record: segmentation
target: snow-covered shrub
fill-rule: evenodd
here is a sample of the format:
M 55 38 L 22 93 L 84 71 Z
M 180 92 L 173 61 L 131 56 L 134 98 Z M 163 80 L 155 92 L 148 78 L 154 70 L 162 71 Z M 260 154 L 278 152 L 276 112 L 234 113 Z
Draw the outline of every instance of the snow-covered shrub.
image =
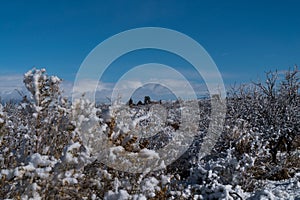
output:
M 5 133 L 4 132 L 4 128 L 6 121 L 5 113 L 3 111 L 3 107 L 1 103 L 0 104 L 0 143 L 2 140 L 2 138 Z
M 172 140 L 177 130 L 181 128 L 181 111 L 188 108 L 183 100 L 172 102 L 161 102 L 155 110 L 151 100 L 148 104 L 126 106 L 119 104 L 97 106 L 86 100 L 84 96 L 72 105 L 63 97 L 59 85 L 61 80 L 54 76 L 49 76 L 44 69 L 32 69 L 24 75 L 24 83 L 32 96 L 26 97 L 19 104 L 7 103 L 0 107 L 0 198 L 31 199 L 135 199 L 238 199 L 255 198 L 299 199 L 300 183 L 300 147 L 299 124 L 300 119 L 299 72 L 297 68 L 287 72 L 283 77 L 275 73 L 268 73 L 266 83 L 258 83 L 251 85 L 244 85 L 230 93 L 227 102 L 227 112 L 224 129 L 221 136 L 209 155 L 199 160 L 199 152 L 211 121 L 211 99 L 199 99 L 199 126 L 195 134 L 194 140 L 186 152 L 173 163 L 156 171 L 146 169 L 140 173 L 129 173 L 125 165 L 108 164 L 97 151 L 103 147 L 99 144 L 109 144 L 106 153 L 110 153 L 109 159 L 123 161 L 123 153 L 144 159 L 159 158 L 158 151 Z M 135 165 L 141 164 L 138 159 L 134 159 Z M 190 120 L 196 120 L 191 113 Z M 97 144 L 99 148 L 92 148 Z
M 281 80 L 277 72 L 271 72 L 267 73 L 266 83 L 256 83 L 251 86 L 242 86 L 230 94 L 227 105 L 228 110 L 227 115 L 225 132 L 221 138 L 219 151 L 223 152 L 227 149 L 231 149 L 232 157 L 238 159 L 238 165 L 235 170 L 239 178 L 237 183 L 241 185 L 250 192 L 261 185 L 257 185 L 258 180 L 273 179 L 279 180 L 288 178 L 293 176 L 295 168 L 299 169 L 299 163 L 292 160 L 299 160 L 299 156 L 295 156 L 295 151 L 300 145 L 294 142 L 299 136 L 300 107 L 299 90 L 299 71 L 296 67 L 294 70 L 287 71 Z
M 0 147 L 0 153 L 2 158 L 1 173 L 2 180 L 1 185 L 6 185 L 0 190 L 7 198 L 12 197 L 23 196 L 24 198 L 37 196 L 36 191 L 38 190 L 43 193 L 48 194 L 52 184 L 53 179 L 60 174 L 59 170 L 65 170 L 58 168 L 65 162 L 62 158 L 66 157 L 68 145 L 79 142 L 78 134 L 76 136 L 75 128 L 71 121 L 71 113 L 67 101 L 62 97 L 59 87 L 61 80 L 55 76 L 48 76 L 43 68 L 42 70 L 33 69 L 26 73 L 24 77 L 24 82 L 32 97 L 24 97 L 21 103 L 12 106 L 8 104 L 3 107 L 9 114 L 6 120 L 5 127 L 7 131 L 3 136 L 3 140 Z M 18 189 L 14 187 L 14 183 L 10 182 L 13 178 L 19 185 Z M 42 158 L 43 162 L 39 162 L 37 158 Z M 12 173 L 6 173 L 8 169 Z M 44 187 L 50 184 L 48 188 Z

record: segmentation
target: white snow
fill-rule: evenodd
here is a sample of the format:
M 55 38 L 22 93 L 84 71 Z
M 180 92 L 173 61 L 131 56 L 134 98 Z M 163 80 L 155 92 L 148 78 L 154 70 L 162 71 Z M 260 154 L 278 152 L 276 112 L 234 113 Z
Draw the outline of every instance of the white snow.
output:
M 147 198 L 142 194 L 136 194 L 134 195 L 133 195 L 132 199 L 135 200 L 147 200 Z
M 130 196 L 126 190 L 120 190 L 115 192 L 111 190 L 109 190 L 106 195 L 105 194 L 104 200 L 126 200 L 130 198 Z
M 156 178 L 152 177 L 148 178 L 146 178 L 142 181 L 141 186 L 142 191 L 147 194 L 150 196 L 148 197 L 155 197 L 155 191 L 158 191 L 159 190 L 158 183 L 159 185 L 159 181 Z
M 50 165 L 54 162 L 52 161 L 50 161 L 48 156 L 44 155 L 40 155 L 39 153 L 37 153 L 33 154 L 30 158 L 30 159 L 29 163 L 35 167 L 36 168 L 41 167 L 45 167 Z
M 69 177 L 65 178 L 61 181 L 65 184 L 63 185 L 70 184 L 77 184 L 78 182 L 79 181 L 75 178 L 74 178 Z
M 73 155 L 72 150 L 77 149 L 79 149 L 81 145 L 79 142 L 75 142 L 77 143 L 74 143 L 70 145 L 65 148 L 63 160 L 64 162 L 77 164 L 78 163 L 78 159 L 77 157 Z
M 142 158 L 153 159 L 159 159 L 160 157 L 158 153 L 156 151 L 147 149 L 145 148 L 146 149 L 142 149 L 138 154 L 138 156 Z
M 109 159 L 112 161 L 114 161 L 120 153 L 124 152 L 125 151 L 124 147 L 120 146 L 115 146 L 117 147 L 111 147 L 109 150 Z

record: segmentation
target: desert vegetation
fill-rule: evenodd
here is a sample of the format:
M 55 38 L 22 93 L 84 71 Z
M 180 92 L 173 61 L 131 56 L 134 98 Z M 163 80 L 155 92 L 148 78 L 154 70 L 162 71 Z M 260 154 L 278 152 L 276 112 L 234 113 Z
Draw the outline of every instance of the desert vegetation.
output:
M 103 163 L 83 141 L 82 134 L 93 134 L 96 130 L 105 135 L 114 150 L 131 152 L 135 155 L 154 156 L 156 151 L 170 142 L 181 125 L 180 120 L 182 109 L 188 109 L 182 100 L 160 103 L 166 111 L 164 118 L 159 112 L 152 112 L 150 96 L 145 96 L 144 104 L 137 106 L 128 106 L 119 104 L 105 105 L 96 105 L 88 101 L 83 97 L 72 104 L 64 97 L 60 87 L 61 79 L 55 76 L 49 76 L 44 69 L 33 69 L 24 74 L 24 84 L 32 96 L 24 96 L 20 103 L 6 102 L 0 105 L 0 199 L 141 199 L 273 199 L 300 199 L 300 120 L 299 69 L 295 67 L 283 73 L 267 72 L 265 81 L 230 88 L 226 102 L 227 110 L 224 128 L 221 136 L 209 155 L 199 159 L 198 154 L 204 137 L 207 133 L 209 125 L 214 119 L 210 118 L 211 108 L 211 98 L 198 100 L 199 108 L 199 125 L 192 144 L 182 156 L 171 164 L 157 171 L 145 171 L 141 173 L 130 173 L 125 170 L 117 170 Z M 157 134 L 147 138 L 140 138 L 135 135 L 136 131 L 146 134 L 152 126 Z M 82 127 L 97 123 L 96 127 L 86 129 Z M 133 119 L 134 124 L 127 123 L 128 118 Z M 196 116 L 190 115 L 191 120 Z

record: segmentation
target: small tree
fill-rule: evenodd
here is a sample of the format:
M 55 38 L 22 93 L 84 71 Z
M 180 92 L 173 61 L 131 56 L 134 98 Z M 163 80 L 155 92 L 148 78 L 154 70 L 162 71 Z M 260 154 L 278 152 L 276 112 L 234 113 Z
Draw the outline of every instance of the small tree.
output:
M 144 99 L 144 104 L 146 105 L 151 103 L 151 99 L 150 96 L 145 96 Z
M 138 101 L 137 105 L 143 105 L 142 101 Z
M 128 105 L 131 106 L 133 105 L 133 101 L 131 97 L 128 102 Z

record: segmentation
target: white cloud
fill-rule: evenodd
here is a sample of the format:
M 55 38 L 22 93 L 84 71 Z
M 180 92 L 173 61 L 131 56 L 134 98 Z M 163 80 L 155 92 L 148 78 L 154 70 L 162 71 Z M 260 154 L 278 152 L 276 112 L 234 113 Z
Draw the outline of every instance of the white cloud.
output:
M 0 90 L 3 91 L 11 91 L 17 89 L 21 89 L 23 86 L 23 77 L 22 75 L 14 74 L 12 75 L 0 75 Z
M 163 80 L 159 78 L 151 78 L 151 81 L 145 81 L 136 79 L 123 80 L 118 84 L 102 82 L 98 82 L 97 80 L 83 80 L 77 83 L 77 88 L 75 88 L 76 93 L 80 96 L 84 93 L 93 94 L 93 90 L 96 86 L 95 97 L 96 101 L 107 102 L 112 96 L 113 92 L 115 92 L 115 95 L 119 95 L 122 97 L 122 101 L 126 102 L 133 94 L 138 95 L 142 101 L 143 96 L 149 95 L 154 99 L 174 99 L 174 93 L 178 97 L 185 98 L 189 98 L 195 94 L 199 97 L 207 94 L 207 89 L 204 83 L 190 82 L 190 83 L 183 79 L 176 79 L 172 77 L 168 78 L 164 76 Z M 17 90 L 21 91 L 27 94 L 26 89 L 23 83 L 23 76 L 17 74 L 13 75 L 0 75 L 0 96 L 4 99 L 22 99 Z M 72 97 L 73 87 L 73 82 L 69 81 L 63 81 L 61 87 L 64 91 L 63 95 L 70 98 Z M 193 91 L 188 84 L 188 83 L 192 85 Z
M 24 85 L 23 82 L 23 76 L 18 74 L 10 74 L 8 75 L 0 75 L 0 95 L 2 99 L 4 101 L 12 99 L 14 100 L 18 100 L 22 98 L 20 94 L 18 93 L 20 92 L 24 94 L 26 94 L 26 90 Z

